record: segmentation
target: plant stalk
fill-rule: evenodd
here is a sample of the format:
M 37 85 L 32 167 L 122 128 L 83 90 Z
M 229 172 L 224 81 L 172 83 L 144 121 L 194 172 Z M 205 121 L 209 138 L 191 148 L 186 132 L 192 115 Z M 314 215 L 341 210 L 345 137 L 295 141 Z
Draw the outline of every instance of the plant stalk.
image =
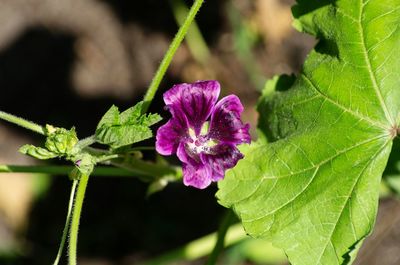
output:
M 0 111 L 0 119 L 2 119 L 9 122 L 17 125 L 32 131 L 40 134 L 45 135 L 45 132 L 44 127 L 39 125 L 35 123 L 16 116 L 5 112 L 4 111 Z
M 161 265 L 176 264 L 182 261 L 195 260 L 206 255 L 211 252 L 217 241 L 217 233 L 213 233 L 203 237 L 190 242 L 183 247 L 173 250 L 160 256 L 142 263 L 141 265 Z M 229 227 L 227 231 L 226 236 L 225 245 L 227 246 L 235 244 L 249 237 L 244 232 L 243 226 L 239 223 Z
M 144 97 L 144 102 L 143 106 L 142 113 L 145 113 L 148 109 L 154 97 L 165 74 L 177 50 L 184 38 L 187 33 L 190 26 L 204 1 L 205 0 L 195 0 L 195 1 L 190 10 L 184 22 L 178 31 L 169 47 L 169 48 L 162 61 Z
M 53 264 L 54 265 L 58 265 L 59 261 L 60 260 L 67 237 L 69 225 L 71 221 L 71 215 L 73 207 L 73 204 L 75 196 L 76 189 L 78 181 L 74 179 L 73 184 L 71 190 L 69 202 L 68 206 L 68 210 L 65 225 L 63 231 L 61 242 L 60 244 L 56 258 Z
M 152 179 L 159 176 L 160 172 L 156 173 L 158 169 L 165 174 L 169 172 L 172 174 L 178 174 L 176 168 L 168 166 L 146 164 L 144 161 L 138 168 L 133 167 L 128 169 L 122 168 L 103 166 L 96 166 L 94 170 L 90 175 L 97 176 L 105 176 L 128 177 L 138 177 L 143 178 L 147 177 Z M 34 166 L 12 165 L 0 165 L 0 173 L 40 173 L 56 175 L 67 175 L 76 167 L 72 166 L 46 166 L 40 165 Z
M 78 184 L 77 192 L 74 204 L 72 213 L 72 217 L 70 226 L 69 241 L 68 253 L 69 261 L 69 265 L 77 265 L 77 252 L 78 234 L 80 219 L 84 198 L 89 178 L 89 175 L 83 173 L 80 177 Z
M 228 229 L 232 223 L 236 220 L 235 215 L 232 210 L 228 209 L 222 221 L 217 234 L 218 236 L 213 250 L 210 255 L 206 264 L 207 265 L 215 265 L 217 261 L 218 257 L 220 253 L 223 249 L 224 247 L 225 239 Z

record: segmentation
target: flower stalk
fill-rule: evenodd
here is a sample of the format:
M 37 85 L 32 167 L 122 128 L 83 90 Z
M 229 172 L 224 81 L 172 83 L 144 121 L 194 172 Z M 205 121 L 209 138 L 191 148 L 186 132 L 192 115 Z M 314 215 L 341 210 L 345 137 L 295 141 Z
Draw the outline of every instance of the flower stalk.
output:
M 44 127 L 37 124 L 33 122 L 27 120 L 5 112 L 4 111 L 0 111 L 0 119 L 2 119 L 9 122 L 17 125 L 32 131 L 40 134 L 45 135 L 45 131 Z
M 225 240 L 227 232 L 230 227 L 236 219 L 235 215 L 232 210 L 228 209 L 225 215 L 224 216 L 218 231 L 217 236 L 217 240 L 215 244 L 214 248 L 211 253 L 206 264 L 207 265 L 215 265 L 217 261 L 219 255 L 223 249 L 225 245 Z
M 184 22 L 178 31 L 169 47 L 169 48 L 160 65 L 144 97 L 144 105 L 141 113 L 145 113 L 148 109 L 154 97 L 165 74 L 176 52 L 188 31 L 195 17 L 198 12 L 204 1 L 205 0 L 196 0 L 192 6 Z

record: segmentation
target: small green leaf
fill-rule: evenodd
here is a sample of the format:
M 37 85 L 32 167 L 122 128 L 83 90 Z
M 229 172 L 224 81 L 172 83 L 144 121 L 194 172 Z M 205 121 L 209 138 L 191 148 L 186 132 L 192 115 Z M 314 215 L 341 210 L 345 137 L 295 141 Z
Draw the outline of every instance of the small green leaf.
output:
M 157 123 L 162 120 L 161 116 L 158 114 L 150 114 L 146 115 L 142 115 L 139 120 L 139 123 L 144 126 L 146 126 L 148 127 L 153 125 Z
M 113 105 L 111 107 L 105 114 L 101 119 L 98 125 L 97 124 L 97 129 L 99 129 L 104 126 L 109 126 L 116 125 L 120 124 L 119 117 L 119 112 L 118 107 L 117 107 Z
M 103 117 L 97 127 L 96 132 L 96 140 L 100 143 L 108 145 L 115 149 L 124 146 L 132 144 L 149 138 L 153 135 L 151 130 L 149 127 L 162 119 L 158 114 L 141 115 L 143 102 L 140 102 L 134 106 L 128 109 L 120 114 L 118 108 L 114 106 L 111 107 Z
M 235 168 L 227 172 L 224 180 L 219 183 L 218 197 L 222 205 L 233 208 L 240 218 L 247 232 L 253 237 L 266 238 L 285 251 L 292 265 L 328 265 L 351 264 L 365 237 L 371 233 L 376 217 L 381 178 L 391 152 L 393 140 L 399 132 L 400 114 L 400 0 L 298 0 L 298 5 L 293 9 L 297 27 L 318 37 L 320 42 L 309 55 L 300 74 L 292 86 L 261 99 L 259 109 L 261 118 L 260 129 L 270 141 L 266 144 L 254 144 L 244 153 L 245 157 Z
M 126 110 L 120 114 L 120 123 L 123 124 L 131 123 L 135 123 L 141 115 L 142 108 L 143 104 L 143 101 L 141 101 L 134 106 Z
M 38 159 L 43 160 L 55 158 L 59 155 L 55 153 L 43 148 L 32 145 L 26 144 L 27 145 L 23 145 L 19 150 L 20 153 L 31 156 Z

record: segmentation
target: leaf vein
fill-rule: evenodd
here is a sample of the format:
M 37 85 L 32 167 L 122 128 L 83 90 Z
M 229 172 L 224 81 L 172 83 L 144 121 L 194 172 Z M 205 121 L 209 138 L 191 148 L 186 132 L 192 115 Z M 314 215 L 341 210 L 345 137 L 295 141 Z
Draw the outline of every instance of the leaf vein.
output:
M 382 138 L 382 136 L 381 136 L 363 141 L 351 147 L 345 149 L 341 151 L 327 159 L 322 161 L 318 164 L 315 167 L 315 171 L 309 183 L 306 184 L 306 189 L 310 185 L 320 167 L 338 156 L 356 148 Z M 267 179 L 281 179 L 286 177 L 290 177 L 296 175 L 312 170 L 314 167 L 310 167 L 290 174 L 283 175 L 279 177 L 271 176 L 265 177 L 267 176 L 263 176 L 257 188 L 245 197 L 240 200 L 242 202 L 251 197 L 262 187 L 263 183 Z M 274 213 L 281 209 L 285 207 L 292 201 L 299 196 L 302 192 L 298 193 L 300 194 L 295 195 L 295 198 L 273 210 L 269 212 L 261 214 L 262 216 L 250 219 L 246 219 L 246 222 L 251 222 L 256 221 Z M 269 229 L 267 228 L 261 233 L 263 233 Z M 386 146 L 387 142 L 386 143 L 382 146 Z M 378 150 L 381 151 L 382 149 Z
M 371 163 L 376 157 L 386 146 L 391 140 L 390 138 L 389 140 L 385 142 L 382 146 L 371 158 L 365 165 L 358 176 L 355 180 L 356 180 L 352 186 L 350 190 L 350 194 L 346 197 L 351 198 L 351 194 L 353 193 L 356 186 L 358 184 L 360 179 L 362 175 Z M 321 259 L 325 252 L 328 244 L 331 241 L 332 237 L 335 232 L 337 228 L 337 223 L 338 225 L 339 221 L 343 214 L 344 210 L 349 203 L 351 199 L 347 199 L 345 204 L 343 206 L 332 230 L 332 231 L 329 236 L 329 242 L 325 245 L 324 249 L 321 253 L 320 257 L 318 259 L 317 264 L 320 264 Z
M 387 130 L 387 126 L 377 121 L 371 119 L 358 113 L 351 110 L 343 106 L 328 96 L 318 89 L 316 85 L 312 82 L 310 78 L 308 77 L 303 73 L 301 75 L 310 85 L 313 90 L 319 94 L 328 101 L 339 108 L 356 117 L 360 119 L 364 120 L 368 122 L 372 125 L 379 128 Z
M 271 175 L 267 176 L 263 176 L 262 179 L 269 179 L 284 178 L 289 177 L 293 175 L 297 175 L 303 173 L 312 169 L 315 167 L 319 167 L 324 164 L 330 161 L 338 156 L 354 149 L 360 146 L 374 141 L 382 138 L 386 138 L 388 136 L 384 135 L 379 135 L 379 136 L 360 142 L 352 146 L 339 151 L 334 155 L 324 160 L 323 160 L 317 164 L 314 165 L 316 166 L 306 168 L 298 171 L 296 171 L 290 174 L 286 174 L 278 177 Z
M 384 100 L 381 92 L 377 82 L 376 76 L 373 70 L 372 69 L 371 60 L 370 62 L 369 54 L 367 49 L 364 29 L 363 24 L 363 17 L 362 17 L 366 3 L 365 4 L 364 0 L 360 0 L 361 4 L 360 3 L 359 26 L 360 37 L 362 45 L 364 58 L 367 68 L 372 84 L 372 86 L 378 98 L 380 104 L 384 112 L 385 116 L 387 120 L 391 125 L 394 124 L 393 118 L 392 118 L 390 114 L 387 106 Z

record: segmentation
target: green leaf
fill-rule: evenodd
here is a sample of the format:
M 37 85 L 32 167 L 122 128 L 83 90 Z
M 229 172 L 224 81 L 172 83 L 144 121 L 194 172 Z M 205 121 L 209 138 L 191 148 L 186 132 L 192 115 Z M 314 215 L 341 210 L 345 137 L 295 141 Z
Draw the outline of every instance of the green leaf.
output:
M 117 125 L 120 124 L 119 115 L 119 111 L 117 106 L 113 105 L 111 107 L 105 114 L 101 119 L 98 125 L 97 124 L 97 129 L 99 129 L 105 126 Z
M 289 90 L 281 89 L 260 103 L 261 116 L 265 122 L 261 129 L 272 143 L 252 145 L 245 153 L 245 157 L 219 184 L 218 198 L 222 205 L 233 208 L 240 218 L 246 230 L 251 236 L 270 239 L 276 246 L 284 249 L 291 263 L 295 265 L 338 264 L 350 264 L 365 237 L 370 233 L 374 225 L 377 210 L 380 181 L 391 150 L 393 138 L 397 135 L 400 117 L 400 0 L 343 0 L 331 1 L 301 0 L 293 10 L 297 27 L 318 37 L 320 41 L 308 57 L 301 73 Z
M 35 158 L 43 160 L 55 158 L 59 155 L 55 153 L 43 148 L 34 146 L 35 145 L 25 144 L 27 145 L 23 145 L 19 150 L 20 153 L 31 156 Z
M 113 148 L 117 148 L 135 143 L 149 138 L 153 136 L 150 126 L 160 121 L 161 117 L 157 114 L 141 115 L 143 102 L 139 102 L 139 103 L 121 113 L 116 106 L 112 106 L 102 118 L 97 127 L 96 132 L 96 140 L 100 143 L 109 145 Z

